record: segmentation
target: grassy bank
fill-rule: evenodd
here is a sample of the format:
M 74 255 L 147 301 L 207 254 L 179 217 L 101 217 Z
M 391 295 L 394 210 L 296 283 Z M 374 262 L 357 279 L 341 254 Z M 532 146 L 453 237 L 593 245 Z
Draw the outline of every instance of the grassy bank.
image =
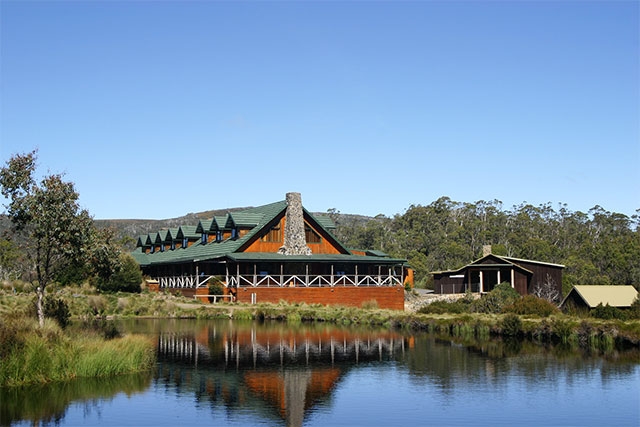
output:
M 137 336 L 127 336 L 107 340 L 104 335 L 95 330 L 81 330 L 75 329 L 73 333 L 62 330 L 55 321 L 47 319 L 44 328 L 39 327 L 36 319 L 18 315 L 4 315 L 0 319 L 0 386 L 17 386 L 46 383 L 56 381 L 66 381 L 78 378 L 89 378 L 115 376 L 150 369 L 155 361 L 154 343 L 145 337 Z

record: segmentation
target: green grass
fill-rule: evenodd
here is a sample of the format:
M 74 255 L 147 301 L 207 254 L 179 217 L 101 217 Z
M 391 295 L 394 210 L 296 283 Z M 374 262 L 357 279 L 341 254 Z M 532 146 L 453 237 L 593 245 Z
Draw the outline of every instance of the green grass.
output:
M 129 336 L 108 340 L 94 333 L 84 333 L 77 331 L 70 333 L 63 331 L 54 321 L 47 319 L 43 328 L 39 328 L 36 320 L 23 317 L 4 316 L 0 321 L 0 346 L 2 350 L 2 362 L 0 366 L 0 386 L 19 386 L 71 380 L 76 378 L 105 377 L 149 370 L 155 361 L 154 343 L 144 336 Z

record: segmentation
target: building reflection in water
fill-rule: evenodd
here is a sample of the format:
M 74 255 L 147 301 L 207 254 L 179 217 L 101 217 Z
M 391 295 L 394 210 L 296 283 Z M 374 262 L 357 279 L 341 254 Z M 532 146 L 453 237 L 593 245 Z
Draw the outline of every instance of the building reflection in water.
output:
M 315 327 L 291 329 L 280 323 L 267 328 L 261 325 L 251 324 L 243 326 L 223 327 L 207 325 L 195 332 L 161 332 L 158 338 L 159 375 L 177 386 L 194 389 L 198 395 L 206 394 L 212 402 L 223 402 L 228 410 L 241 406 L 263 412 L 271 412 L 291 426 L 302 425 L 306 413 L 315 405 L 328 399 L 343 375 L 349 370 L 363 363 L 392 360 L 403 355 L 411 340 L 391 331 L 364 331 L 341 329 L 333 327 Z

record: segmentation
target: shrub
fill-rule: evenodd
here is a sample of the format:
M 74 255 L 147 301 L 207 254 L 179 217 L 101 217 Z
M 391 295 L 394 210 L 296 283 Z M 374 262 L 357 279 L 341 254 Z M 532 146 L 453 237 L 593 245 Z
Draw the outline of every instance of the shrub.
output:
M 501 323 L 502 334 L 508 336 L 519 336 L 522 332 L 522 323 L 518 315 L 512 313 L 508 313 L 510 314 L 505 315 Z
M 504 282 L 495 286 L 493 290 L 479 299 L 472 302 L 471 305 L 471 311 L 481 313 L 500 313 L 504 306 L 511 304 L 521 297 L 520 296 L 517 291 L 514 290 L 508 282 Z
M 554 335 L 558 340 L 564 344 L 568 344 L 574 336 L 574 332 L 571 323 L 565 320 L 559 319 L 555 319 L 552 323 L 551 329 Z
M 452 314 L 469 313 L 469 305 L 459 300 L 451 302 L 443 300 L 434 301 L 427 305 L 422 307 L 418 311 L 418 313 L 425 314 L 433 314 L 454 313 Z
M 628 316 L 626 312 L 616 307 L 613 307 L 608 304 L 604 307 L 601 302 L 599 305 L 590 312 L 593 317 L 608 320 L 616 319 L 621 320 L 627 320 Z
M 369 301 L 364 301 L 361 305 L 361 306 L 363 309 L 372 310 L 377 309 L 379 308 L 378 304 L 376 300 L 367 300 Z
M 411 292 L 412 290 L 411 283 L 409 281 L 405 281 L 404 286 L 405 291 L 407 292 Z
M 506 313 L 512 313 L 520 315 L 533 315 L 541 317 L 547 317 L 553 314 L 559 313 L 559 309 L 552 303 L 545 299 L 537 297 L 533 295 L 527 295 L 504 307 L 502 311 Z
M 103 337 L 104 339 L 109 340 L 122 337 L 122 334 L 117 325 L 114 321 L 109 321 L 104 318 L 97 318 L 84 323 L 84 330 L 91 332 Z
M 629 310 L 628 315 L 629 319 L 640 319 L 640 296 L 638 296 L 634 301 L 631 306 Z
M 141 293 L 142 274 L 139 265 L 131 255 L 123 253 L 120 260 L 120 265 L 112 275 L 108 279 L 101 278 L 97 278 L 97 288 L 102 291 L 107 292 L 120 292 Z
M 224 286 L 222 281 L 220 277 L 214 276 L 215 277 L 211 277 L 208 281 L 208 288 L 209 294 L 214 295 L 223 295 L 224 291 Z
M 106 299 L 102 296 L 96 295 L 90 295 L 87 299 L 88 306 L 90 310 L 93 315 L 102 315 L 105 313 L 107 305 Z

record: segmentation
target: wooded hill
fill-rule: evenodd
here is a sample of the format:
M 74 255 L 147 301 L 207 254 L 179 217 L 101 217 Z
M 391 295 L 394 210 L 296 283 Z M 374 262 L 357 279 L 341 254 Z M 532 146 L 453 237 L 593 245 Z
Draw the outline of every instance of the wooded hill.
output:
M 313 215 L 330 215 L 338 227 L 333 233 L 349 248 L 381 250 L 394 257 L 406 258 L 415 270 L 418 283 L 429 287 L 431 278 L 430 272 L 461 267 L 482 256 L 482 245 L 491 245 L 494 254 L 561 264 L 565 265 L 563 285 L 565 293 L 575 284 L 630 284 L 638 287 L 640 283 L 640 209 L 631 217 L 595 206 L 586 213 L 570 211 L 564 203 L 555 209 L 549 204 L 535 206 L 524 203 L 506 210 L 500 201 L 456 202 L 444 196 L 428 205 L 411 205 L 404 213 L 389 217 L 381 215 L 374 218 L 360 215 L 343 214 L 334 209 Z M 117 229 L 119 235 L 134 238 L 139 235 L 181 225 L 196 225 L 199 220 L 246 208 L 235 208 L 188 214 L 178 218 L 163 220 L 95 220 L 99 227 L 109 226 Z
M 443 197 L 428 205 L 411 205 L 406 211 L 391 218 L 379 216 L 364 224 L 348 227 L 340 224 L 340 218 L 336 218 L 339 226 L 337 233 L 347 246 L 378 249 L 397 257 L 407 258 L 417 274 L 417 278 L 428 285 L 431 278 L 427 272 L 459 268 L 480 257 L 483 245 L 491 245 L 494 254 L 561 264 L 565 265 L 562 288 L 566 293 L 574 284 L 629 284 L 637 287 L 640 283 L 640 209 L 631 217 L 595 206 L 586 213 L 572 211 L 563 203 L 556 210 L 549 204 L 535 206 L 524 203 L 506 210 L 500 201 L 480 201 L 473 203 L 462 203 Z

